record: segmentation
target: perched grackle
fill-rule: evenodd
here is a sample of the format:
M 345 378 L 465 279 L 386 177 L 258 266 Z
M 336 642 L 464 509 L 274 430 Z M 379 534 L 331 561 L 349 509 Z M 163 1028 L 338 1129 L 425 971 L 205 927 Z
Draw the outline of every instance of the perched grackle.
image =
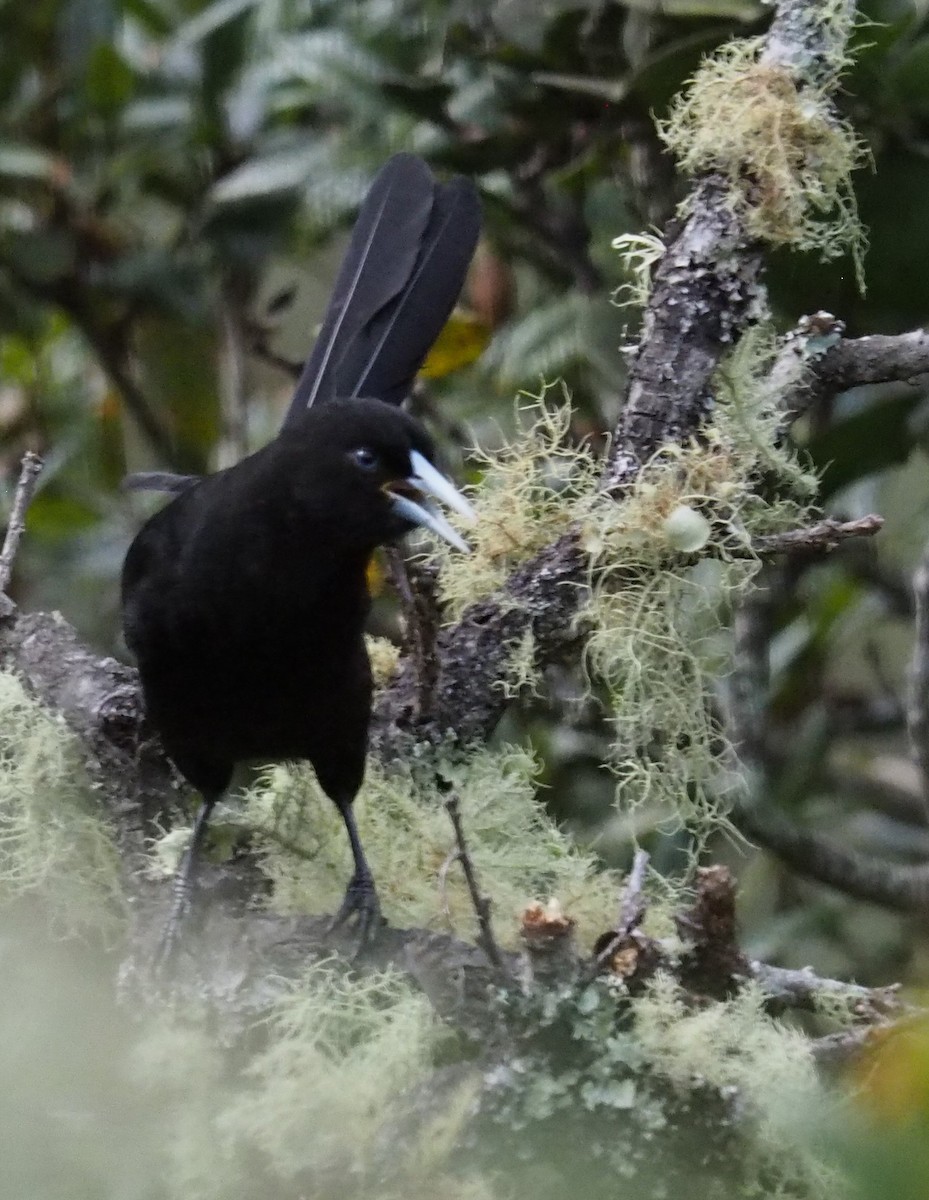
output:
M 203 478 L 150 476 L 141 481 L 177 494 L 139 532 L 128 551 L 121 578 L 125 638 L 138 663 L 147 714 L 174 763 L 203 799 L 176 885 L 174 910 L 161 950 L 169 954 L 190 902 L 199 847 L 212 809 L 240 761 L 310 760 L 323 789 L 341 811 L 350 840 L 355 868 L 334 924 L 356 917 L 361 947 L 380 923 L 379 901 L 353 818 L 352 803 L 364 776 L 372 681 L 362 632 L 369 607 L 365 570 L 373 550 L 421 524 L 465 551 L 466 544 L 428 500 L 431 496 L 472 517 L 470 506 L 434 465 L 434 448 L 425 430 L 399 407 L 460 292 L 479 232 L 481 211 L 473 184 L 462 178 L 437 184 L 423 161 L 401 154 L 389 161 L 374 181 L 357 220 L 320 332 L 277 438 L 233 467 Z

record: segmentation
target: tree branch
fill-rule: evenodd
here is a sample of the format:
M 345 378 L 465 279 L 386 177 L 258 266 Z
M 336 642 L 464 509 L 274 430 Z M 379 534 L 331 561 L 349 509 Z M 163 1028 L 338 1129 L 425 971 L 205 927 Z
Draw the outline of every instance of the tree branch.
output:
M 929 373 L 929 333 L 920 330 L 898 335 L 874 335 L 853 339 L 841 339 L 841 323 L 827 314 L 816 314 L 800 323 L 792 341 L 786 343 L 781 369 L 789 370 L 788 359 L 799 356 L 806 364 L 798 382 L 794 382 L 784 394 L 783 403 L 790 420 L 795 420 L 829 397 L 858 386 L 897 383 L 919 384 Z M 825 333 L 825 325 L 831 321 L 830 333 Z M 809 348 L 818 344 L 822 348 L 818 351 Z
M 798 874 L 838 889 L 847 895 L 903 912 L 929 914 L 929 864 L 901 865 L 843 849 L 827 838 L 815 832 L 802 829 L 781 813 L 752 803 L 740 803 L 732 811 L 732 821 L 747 837 L 773 853 Z
M 929 820 L 929 545 L 927 545 L 913 579 L 915 610 L 914 644 L 909 675 L 909 692 L 906 714 L 908 734 L 912 756 L 920 775 L 921 789 L 927 820 Z
M 35 452 L 27 451 L 23 458 L 0 555 L 0 596 L 7 592 L 11 580 L 13 566 L 20 542 L 25 530 L 25 516 L 36 489 L 39 475 L 43 467 L 43 460 Z
M 752 543 L 753 550 L 761 556 L 766 557 L 782 553 L 799 553 L 808 554 L 827 553 L 835 549 L 841 542 L 852 538 L 873 536 L 883 527 L 884 519 L 875 513 L 850 521 L 841 521 L 833 518 L 825 519 L 811 526 L 755 538 Z

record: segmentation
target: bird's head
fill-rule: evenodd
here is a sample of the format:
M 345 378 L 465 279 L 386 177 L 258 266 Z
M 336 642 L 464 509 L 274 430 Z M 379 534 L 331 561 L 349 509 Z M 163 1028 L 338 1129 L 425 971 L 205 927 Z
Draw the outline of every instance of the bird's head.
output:
M 318 508 L 322 502 L 329 508 L 324 517 L 343 533 L 345 542 L 368 550 L 402 536 L 416 526 L 423 526 L 465 553 L 469 547 L 438 509 L 435 502 L 442 503 L 469 520 L 475 520 L 474 510 L 453 484 L 435 465 L 435 448 L 428 434 L 416 420 L 397 408 L 377 400 L 352 399 L 337 401 L 311 409 L 287 431 L 287 440 L 294 448 L 299 442 L 304 466 L 300 474 L 305 483 L 304 501 Z

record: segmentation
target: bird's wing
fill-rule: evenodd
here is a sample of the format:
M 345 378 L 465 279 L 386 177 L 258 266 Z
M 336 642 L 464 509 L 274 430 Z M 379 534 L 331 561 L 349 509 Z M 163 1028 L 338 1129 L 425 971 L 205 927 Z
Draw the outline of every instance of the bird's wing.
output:
M 374 181 L 356 222 L 317 341 L 304 367 L 284 423 L 285 428 L 311 405 L 338 397 L 365 396 L 398 403 L 407 395 L 414 377 L 459 295 L 479 232 L 480 212 L 476 190 L 469 181 L 459 178 L 446 185 L 437 184 L 423 160 L 402 153 L 390 159 Z

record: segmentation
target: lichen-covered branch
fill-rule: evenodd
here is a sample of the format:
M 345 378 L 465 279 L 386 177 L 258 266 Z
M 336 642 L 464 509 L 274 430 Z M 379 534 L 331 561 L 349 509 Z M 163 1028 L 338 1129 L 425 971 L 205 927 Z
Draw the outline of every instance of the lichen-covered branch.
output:
M 854 1022 L 875 1025 L 888 1021 L 906 1011 L 907 1006 L 902 999 L 897 985 L 871 988 L 847 982 L 821 978 L 809 967 L 791 969 L 775 966 L 754 960 L 750 965 L 751 975 L 763 988 L 771 1011 L 775 1013 L 791 1010 L 824 1013 L 837 1004 Z
M 900 383 L 917 384 L 929 374 L 929 334 L 922 330 L 896 335 L 873 335 L 850 339 L 842 339 L 839 332 L 823 337 L 814 328 L 812 335 L 821 348 L 812 352 L 808 348 L 812 331 L 806 330 L 787 345 L 787 354 L 801 353 L 806 361 L 805 368 L 784 392 L 784 408 L 794 419 L 817 406 L 820 401 L 854 387 L 879 384 Z M 842 325 L 826 314 L 816 314 L 821 327 L 826 316 L 837 329 Z
M 761 556 L 766 557 L 782 553 L 801 554 L 826 553 L 836 548 L 841 542 L 853 538 L 873 536 L 879 532 L 885 521 L 878 514 L 870 514 L 864 517 L 848 521 L 827 518 L 810 526 L 769 535 L 760 535 L 753 540 L 752 549 Z
M 639 345 L 631 366 L 629 385 L 604 478 L 606 489 L 617 494 L 634 479 L 642 463 L 664 443 L 685 441 L 703 425 L 711 409 L 710 383 L 721 359 L 747 327 L 763 315 L 765 304 L 761 279 L 763 262 L 760 246 L 750 242 L 743 224 L 731 206 L 727 182 L 713 174 L 698 185 L 690 205 L 690 213 L 656 269 Z

